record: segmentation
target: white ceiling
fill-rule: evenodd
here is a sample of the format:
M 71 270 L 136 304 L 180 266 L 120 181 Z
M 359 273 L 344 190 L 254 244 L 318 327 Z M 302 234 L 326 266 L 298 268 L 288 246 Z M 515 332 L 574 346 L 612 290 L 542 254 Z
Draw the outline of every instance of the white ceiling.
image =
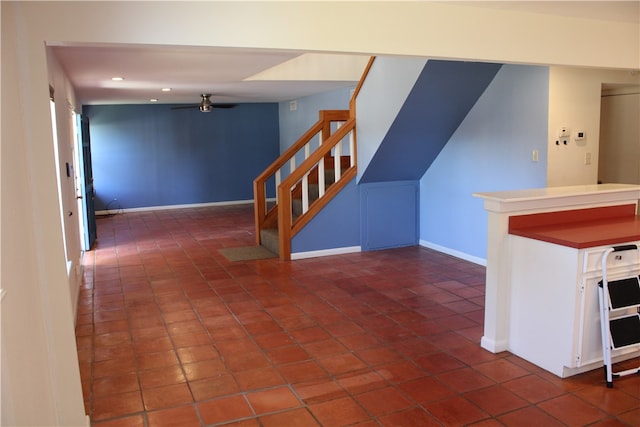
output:
M 150 103 L 150 98 L 157 98 L 159 103 L 199 103 L 201 93 L 210 93 L 214 103 L 252 102 L 276 102 L 294 99 L 351 85 L 358 81 L 368 58 L 364 56 L 330 55 L 310 55 L 303 52 L 207 47 L 173 46 L 107 45 L 75 46 L 50 46 L 75 87 L 77 95 L 83 104 L 131 104 Z M 327 77 L 318 79 L 322 64 L 333 64 L 332 70 L 326 70 Z M 123 81 L 111 81 L 115 76 L 124 77 Z M 161 88 L 170 88 L 171 92 L 162 92 Z M 310 75 L 309 63 L 315 64 Z
M 80 104 L 131 104 L 150 103 L 150 98 L 157 98 L 159 103 L 199 103 L 201 93 L 211 93 L 213 103 L 260 102 L 277 102 L 290 100 L 355 84 L 361 76 L 369 57 L 362 56 L 311 54 L 300 51 L 288 51 L 210 47 L 117 45 L 64 45 L 50 46 L 75 87 Z M 458 5 L 510 9 L 520 12 L 538 13 L 594 19 L 640 22 L 640 0 L 623 1 L 459 1 Z M 124 77 L 123 81 L 111 81 L 114 76 Z M 172 88 L 170 92 L 161 92 L 164 87 Z

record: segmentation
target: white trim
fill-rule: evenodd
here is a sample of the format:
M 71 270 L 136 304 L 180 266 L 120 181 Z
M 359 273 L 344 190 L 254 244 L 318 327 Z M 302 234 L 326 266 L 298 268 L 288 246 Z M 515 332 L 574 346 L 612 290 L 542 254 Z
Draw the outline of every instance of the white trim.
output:
M 204 207 L 248 204 L 252 204 L 255 202 L 251 198 L 251 200 L 230 201 L 193 204 L 174 205 L 158 206 L 135 208 L 129 208 L 125 209 L 121 208 L 109 210 L 96 211 L 96 215 L 109 215 L 115 212 L 121 213 L 130 212 L 140 212 L 175 209 L 183 209 Z
M 326 175 L 325 176 L 324 160 L 321 160 L 321 161 L 317 163 L 318 171 L 318 186 L 319 198 L 323 197 L 325 193 L 326 188 L 325 187 L 325 179 L 320 179 L 320 177 L 325 177 Z
M 2 289 L 0 289 L 0 303 L 3 300 L 6 295 L 6 290 Z
M 594 184 L 592 185 L 585 185 L 558 187 L 550 187 L 522 190 L 482 193 L 474 193 L 473 196 L 484 199 L 484 206 L 487 211 L 498 213 L 510 213 L 524 211 L 539 213 L 544 210 L 554 211 L 574 209 L 584 206 L 593 208 L 597 203 L 600 207 L 623 203 L 636 203 L 640 197 L 640 186 L 629 184 Z
M 486 267 L 486 259 L 481 258 L 452 249 L 430 242 L 423 240 L 419 241 L 420 246 L 435 250 L 470 262 Z
M 354 246 L 350 247 L 335 248 L 322 250 L 304 252 L 292 253 L 291 256 L 291 260 L 297 260 L 310 258 L 327 256 L 344 254 L 361 252 L 361 246 Z
M 493 353 L 497 353 L 509 350 L 506 340 L 495 340 L 484 335 L 481 339 L 481 347 Z
M 335 144 L 334 149 L 334 182 L 338 182 L 341 177 L 341 167 L 342 145 L 342 139 Z
M 82 279 L 84 270 L 83 261 L 86 251 L 81 251 L 79 259 L 74 268 L 75 272 L 75 283 L 70 281 L 72 288 L 72 305 L 74 322 L 74 326 L 77 326 L 77 319 L 78 311 L 80 294 L 82 283 Z
M 308 180 L 309 172 L 307 172 L 304 176 L 303 175 L 301 187 L 302 185 L 302 212 L 303 214 L 307 212 L 309 208 L 309 185 Z

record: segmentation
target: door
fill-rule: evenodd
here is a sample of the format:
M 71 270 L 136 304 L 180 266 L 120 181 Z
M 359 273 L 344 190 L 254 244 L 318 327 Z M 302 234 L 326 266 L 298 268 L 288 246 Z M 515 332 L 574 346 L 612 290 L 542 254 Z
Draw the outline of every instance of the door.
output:
M 95 215 L 95 196 L 93 184 L 89 124 L 89 119 L 85 116 L 78 114 L 77 117 L 79 133 L 80 133 L 78 140 L 80 146 L 78 152 L 81 176 L 80 177 L 80 192 L 83 203 L 82 208 L 84 223 L 84 250 L 90 250 L 97 237 L 97 229 Z

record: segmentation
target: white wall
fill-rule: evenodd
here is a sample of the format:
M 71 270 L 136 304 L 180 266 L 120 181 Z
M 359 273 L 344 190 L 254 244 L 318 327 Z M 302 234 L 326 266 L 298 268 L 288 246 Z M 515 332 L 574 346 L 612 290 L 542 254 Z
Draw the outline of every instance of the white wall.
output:
M 292 111 L 290 108 L 290 101 L 280 102 L 279 108 L 280 153 L 284 152 L 300 138 L 300 136 L 319 120 L 319 110 L 348 110 L 351 93 L 357 84 L 346 86 L 346 87 L 323 93 L 304 97 L 293 100 L 296 104 L 296 109 Z M 316 148 L 319 140 L 313 140 L 311 145 Z M 299 158 L 300 162 L 305 159 Z
M 61 231 L 52 139 L 46 54 L 41 41 L 38 48 L 22 48 L 31 41 L 13 14 L 18 11 L 2 3 L 2 106 L 2 156 L 1 160 L 2 188 L 2 255 L 1 285 L 6 294 L 2 302 L 2 425 L 69 425 L 86 425 L 77 356 L 75 349 L 74 320 Z
M 76 184 L 73 175 L 67 178 L 66 163 L 73 165 L 73 145 L 75 141 L 72 111 L 80 111 L 82 106 L 76 105 L 75 92 L 54 54 L 48 48 L 47 57 L 49 80 L 50 85 L 54 87 L 54 93 L 56 117 L 56 125 L 61 183 L 61 198 L 63 206 L 63 219 L 65 226 L 66 238 L 67 258 L 71 264 L 68 270 L 69 274 L 69 290 L 75 317 L 81 276 L 81 247 L 79 229 L 79 223 L 82 212 L 78 212 L 76 196 Z
M 566 67 L 551 67 L 549 78 L 549 122 L 547 186 L 597 184 L 600 129 L 600 115 L 602 83 L 635 84 L 640 83 L 640 77 L 638 73 L 633 74 L 628 71 L 614 71 Z M 558 129 L 564 126 L 570 129 L 571 134 L 566 146 L 558 137 Z M 574 133 L 579 130 L 584 131 L 587 138 L 581 141 L 574 141 Z M 591 156 L 590 164 L 586 165 L 585 156 Z M 559 146 L 555 143 L 559 140 Z
M 445 2 L 151 2 L 1 2 L 2 78 L 2 210 L 1 287 L 7 290 L 2 309 L 3 370 L 2 383 L 2 423 L 10 425 L 81 425 L 85 422 L 74 337 L 73 311 L 62 243 L 48 97 L 49 76 L 45 48 L 45 43 L 124 43 L 293 49 L 312 51 L 414 56 L 504 62 L 590 66 L 628 69 L 640 67 L 639 24 L 582 19 L 467 7 Z M 342 29 L 328 32 L 328 27 Z
M 30 21 L 28 32 L 52 42 L 96 42 L 201 45 L 300 49 L 309 51 L 418 56 L 446 59 L 465 59 L 517 63 L 571 65 L 631 69 L 640 67 L 640 41 L 638 37 L 639 23 L 598 20 L 464 6 L 451 2 L 248 2 L 218 1 L 189 3 L 188 7 L 181 1 L 153 2 L 22 2 L 25 19 Z M 327 31 L 327 22 L 341 31 Z

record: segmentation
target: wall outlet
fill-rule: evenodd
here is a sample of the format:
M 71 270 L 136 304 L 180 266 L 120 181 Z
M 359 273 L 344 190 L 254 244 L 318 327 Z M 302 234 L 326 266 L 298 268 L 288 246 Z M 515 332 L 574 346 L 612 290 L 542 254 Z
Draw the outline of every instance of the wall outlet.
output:
M 296 111 L 297 109 L 297 101 L 293 100 L 294 101 L 290 101 L 289 105 L 290 109 L 290 111 Z
M 538 162 L 539 160 L 539 154 L 538 150 L 534 149 L 533 151 L 532 149 L 532 162 Z
M 591 154 L 590 152 L 586 152 L 584 158 L 584 164 L 587 165 L 591 165 Z

